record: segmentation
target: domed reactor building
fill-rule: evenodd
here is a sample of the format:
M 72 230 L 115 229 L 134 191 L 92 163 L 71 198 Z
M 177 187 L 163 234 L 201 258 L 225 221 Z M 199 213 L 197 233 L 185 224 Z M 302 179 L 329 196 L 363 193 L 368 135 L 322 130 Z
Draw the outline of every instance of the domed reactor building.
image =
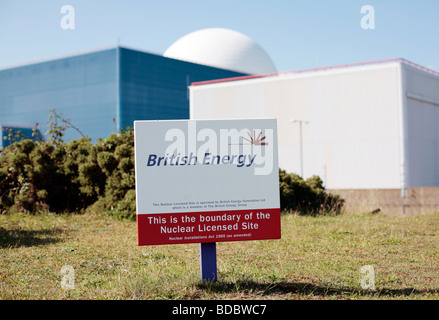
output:
M 176 41 L 164 54 L 164 56 L 172 58 L 215 67 L 223 69 L 233 70 L 248 74 L 268 74 L 277 72 L 276 68 L 270 57 L 257 43 L 247 36 L 241 33 L 232 30 L 220 28 L 213 28 L 200 30 L 189 34 Z
M 194 82 L 237 77 L 255 74 L 276 72 L 276 68 L 264 50 L 250 38 L 238 32 L 226 29 L 215 28 L 197 31 L 187 35 L 177 41 L 162 55 L 147 52 L 119 46 L 18 66 L 0 69 L 0 127 L 2 131 L 2 137 L 9 134 L 10 130 L 19 131 L 25 136 L 31 136 L 33 128 L 38 124 L 38 128 L 43 135 L 47 130 L 48 119 L 52 109 L 58 114 L 67 119 L 84 134 L 94 141 L 99 138 L 104 138 L 127 127 L 133 127 L 134 120 L 189 119 L 189 85 Z M 80 133 L 74 130 L 67 130 L 65 137 L 68 140 L 80 137 Z M 8 145 L 8 140 L 1 139 L 0 148 Z

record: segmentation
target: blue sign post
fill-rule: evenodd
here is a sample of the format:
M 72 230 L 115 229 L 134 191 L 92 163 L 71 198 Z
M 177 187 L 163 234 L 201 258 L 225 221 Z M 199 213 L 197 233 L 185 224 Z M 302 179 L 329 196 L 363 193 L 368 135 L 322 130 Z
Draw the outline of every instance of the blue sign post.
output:
M 216 243 L 200 243 L 200 268 L 202 281 L 211 282 L 217 282 L 217 272 L 216 249 Z

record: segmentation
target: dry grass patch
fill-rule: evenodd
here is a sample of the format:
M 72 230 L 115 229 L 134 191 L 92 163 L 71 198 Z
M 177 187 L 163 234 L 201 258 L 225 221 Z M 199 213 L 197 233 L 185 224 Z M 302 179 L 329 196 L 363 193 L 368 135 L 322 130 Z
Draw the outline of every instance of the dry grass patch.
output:
M 438 253 L 439 249 L 439 214 L 424 216 L 401 218 L 380 215 L 361 215 L 345 214 L 337 216 L 305 217 L 292 214 L 282 216 L 282 240 L 277 240 L 222 243 L 217 244 L 219 282 L 212 284 L 200 283 L 198 244 L 137 247 L 136 242 L 136 222 L 122 221 L 107 216 L 89 215 L 26 215 L 0 215 L 0 299 L 7 299 L 439 299 Z M 360 285 L 360 268 L 365 265 L 373 266 L 375 273 L 375 291 L 363 290 Z M 74 289 L 63 289 L 61 283 L 63 276 L 61 269 L 66 265 L 74 267 Z

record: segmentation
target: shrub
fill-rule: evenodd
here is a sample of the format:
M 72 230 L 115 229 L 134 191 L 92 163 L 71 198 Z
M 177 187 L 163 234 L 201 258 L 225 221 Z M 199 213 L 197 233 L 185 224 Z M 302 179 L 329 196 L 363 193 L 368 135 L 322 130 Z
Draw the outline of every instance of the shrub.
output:
M 344 205 L 344 201 L 339 195 L 335 195 L 327 192 L 324 187 L 321 178 L 317 176 L 313 176 L 307 180 L 303 180 L 299 175 L 292 173 L 287 173 L 285 170 L 279 169 L 279 177 L 280 197 L 281 209 L 284 211 L 295 211 L 300 214 L 309 215 L 315 215 L 328 212 L 340 213 Z
M 0 159 L 0 210 L 7 210 L 11 208 L 21 211 L 29 211 L 50 210 L 57 212 L 66 208 L 69 210 L 77 210 L 76 205 L 77 201 L 73 183 L 64 173 L 62 165 L 66 156 L 64 146 L 55 147 L 54 145 L 44 142 L 38 143 L 32 140 L 27 139 L 15 143 L 9 146 L 7 150 L 3 150 Z
M 113 134 L 108 138 L 104 140 L 100 140 L 96 146 L 98 154 L 98 162 L 102 171 L 105 175 L 105 190 L 102 196 L 95 202 L 91 208 L 94 211 L 106 211 L 113 215 L 124 218 L 128 218 L 135 219 L 136 208 L 135 195 L 135 179 L 134 156 L 134 135 L 131 129 L 127 127 L 128 131 L 122 131 L 119 135 Z
M 135 196 L 134 145 L 133 132 L 129 130 L 117 135 L 113 135 L 105 140 L 101 140 L 96 144 L 92 144 L 89 138 L 81 138 L 67 143 L 59 141 L 53 142 L 38 142 L 31 140 L 24 140 L 14 143 L 1 151 L 0 160 L 0 211 L 10 210 L 36 212 L 42 210 L 57 212 L 74 212 L 83 211 L 89 208 L 116 212 L 125 217 L 135 217 Z

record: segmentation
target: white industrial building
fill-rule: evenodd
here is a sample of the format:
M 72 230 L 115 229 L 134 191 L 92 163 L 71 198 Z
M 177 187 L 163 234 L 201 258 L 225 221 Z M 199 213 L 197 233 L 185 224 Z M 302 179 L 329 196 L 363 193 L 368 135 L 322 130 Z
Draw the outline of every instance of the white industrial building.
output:
M 300 174 L 305 178 L 318 174 L 324 181 L 326 188 L 332 190 L 396 190 L 404 199 L 411 188 L 439 187 L 439 73 L 422 67 L 403 59 L 386 60 L 331 67 L 311 69 L 234 79 L 194 83 L 190 88 L 190 119 L 251 118 L 278 118 L 279 164 L 282 169 Z
M 180 39 L 165 52 L 165 56 L 246 73 L 252 75 L 236 78 L 193 83 L 189 87 L 191 119 L 272 118 L 278 118 L 279 166 L 289 172 L 297 173 L 306 178 L 316 174 L 322 178 L 327 189 L 337 192 L 356 203 L 365 202 L 368 210 L 384 207 L 389 210 L 406 212 L 411 207 L 417 209 L 426 207 L 439 210 L 439 73 L 400 58 L 369 62 L 284 72 L 278 72 L 268 54 L 252 39 L 233 30 L 216 28 L 197 31 Z

